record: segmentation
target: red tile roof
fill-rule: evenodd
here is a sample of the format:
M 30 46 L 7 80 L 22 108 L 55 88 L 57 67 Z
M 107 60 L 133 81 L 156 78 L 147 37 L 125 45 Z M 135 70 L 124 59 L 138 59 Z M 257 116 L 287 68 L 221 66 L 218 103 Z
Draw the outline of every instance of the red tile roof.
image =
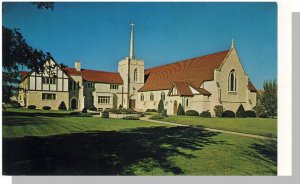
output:
M 203 81 L 212 80 L 214 79 L 214 70 L 220 67 L 220 66 L 230 50 L 219 52 L 199 57 L 190 59 L 153 68 L 145 70 L 145 74 L 146 78 L 145 85 L 139 90 L 140 92 L 147 91 L 161 90 L 166 89 L 170 89 L 172 85 L 175 81 L 180 82 L 184 82 L 193 84 L 195 86 L 200 86 Z
M 184 82 L 174 82 L 174 86 L 175 85 L 177 90 L 178 90 L 180 96 L 193 96 L 193 94 L 189 86 L 190 85 L 188 85 Z
M 119 73 L 110 72 L 91 70 L 81 69 L 81 72 L 75 70 L 77 69 L 73 68 L 66 68 L 62 69 L 65 70 L 68 74 L 73 75 L 81 75 L 83 78 L 83 80 L 93 82 L 106 83 L 119 84 L 123 84 L 123 81 Z
M 250 91 L 251 92 L 257 92 L 257 90 L 253 84 L 252 84 L 250 80 L 248 82 L 248 88 Z
M 19 72 L 21 73 L 21 80 L 23 80 L 28 74 L 29 73 L 31 72 L 23 71 Z

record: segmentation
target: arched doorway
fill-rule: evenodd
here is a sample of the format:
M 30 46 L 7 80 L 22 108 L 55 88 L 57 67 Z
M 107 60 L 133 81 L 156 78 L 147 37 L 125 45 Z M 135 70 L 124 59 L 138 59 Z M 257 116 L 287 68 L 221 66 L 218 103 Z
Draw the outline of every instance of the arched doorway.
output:
M 71 102 L 71 109 L 77 109 L 77 104 L 75 99 L 72 99 Z
M 174 116 L 175 115 L 177 114 L 177 101 L 175 99 L 173 107 Z

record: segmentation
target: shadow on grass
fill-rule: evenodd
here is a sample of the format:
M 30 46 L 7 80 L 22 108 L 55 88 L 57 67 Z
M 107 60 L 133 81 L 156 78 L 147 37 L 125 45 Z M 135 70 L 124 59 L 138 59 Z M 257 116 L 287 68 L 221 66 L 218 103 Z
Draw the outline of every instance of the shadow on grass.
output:
M 253 163 L 257 163 L 257 158 L 258 159 L 260 160 L 260 165 L 265 167 L 266 168 L 275 175 L 277 174 L 277 141 L 271 140 L 261 140 L 257 143 L 254 143 L 250 145 L 251 151 L 244 153 L 246 159 L 247 158 L 249 160 L 255 162 Z M 255 158 L 256 160 L 252 160 Z M 275 167 L 270 167 L 273 166 Z
M 3 174 L 6 175 L 134 175 L 137 168 L 146 173 L 156 168 L 162 169 L 162 174 L 184 174 L 183 170 L 175 165 L 170 159 L 170 157 L 179 155 L 188 158 L 195 158 L 192 154 L 185 153 L 178 148 L 193 150 L 197 150 L 204 149 L 206 145 L 215 144 L 225 144 L 221 141 L 217 142 L 212 139 L 217 133 L 186 127 L 154 127 L 152 128 L 139 128 L 121 132 L 113 131 L 104 131 L 77 133 L 45 137 L 6 138 L 3 138 Z

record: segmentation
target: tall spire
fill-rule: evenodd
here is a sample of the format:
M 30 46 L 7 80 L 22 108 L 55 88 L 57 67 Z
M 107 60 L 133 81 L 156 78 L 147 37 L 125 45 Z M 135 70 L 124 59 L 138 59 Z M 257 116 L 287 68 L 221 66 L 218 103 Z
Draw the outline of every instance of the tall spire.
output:
M 131 25 L 130 23 L 131 28 L 130 43 L 130 53 L 129 57 L 130 59 L 134 59 L 134 25 L 135 25 L 133 21 L 132 21 Z

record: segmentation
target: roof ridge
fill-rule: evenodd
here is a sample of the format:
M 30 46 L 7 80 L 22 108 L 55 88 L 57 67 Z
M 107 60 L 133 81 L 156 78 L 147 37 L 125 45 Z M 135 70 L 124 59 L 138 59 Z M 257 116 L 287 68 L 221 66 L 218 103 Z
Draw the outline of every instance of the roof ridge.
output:
M 155 69 L 156 68 L 170 65 L 179 63 L 184 62 L 186 61 L 195 59 L 208 56 L 211 55 L 218 54 L 224 52 L 228 52 L 231 50 L 229 49 L 221 51 L 220 51 L 213 53 L 208 54 L 195 57 L 187 59 L 181 60 L 182 61 L 177 61 L 170 63 L 158 66 L 156 66 L 152 68 L 146 69 L 147 70 Z
M 86 69 L 82 68 L 80 72 L 79 70 L 80 73 L 83 69 L 83 71 L 91 71 L 100 72 L 109 73 L 113 73 L 117 74 L 120 72 L 114 72 L 108 71 L 98 70 Z M 70 69 L 74 69 L 76 68 L 67 67 L 66 68 Z

